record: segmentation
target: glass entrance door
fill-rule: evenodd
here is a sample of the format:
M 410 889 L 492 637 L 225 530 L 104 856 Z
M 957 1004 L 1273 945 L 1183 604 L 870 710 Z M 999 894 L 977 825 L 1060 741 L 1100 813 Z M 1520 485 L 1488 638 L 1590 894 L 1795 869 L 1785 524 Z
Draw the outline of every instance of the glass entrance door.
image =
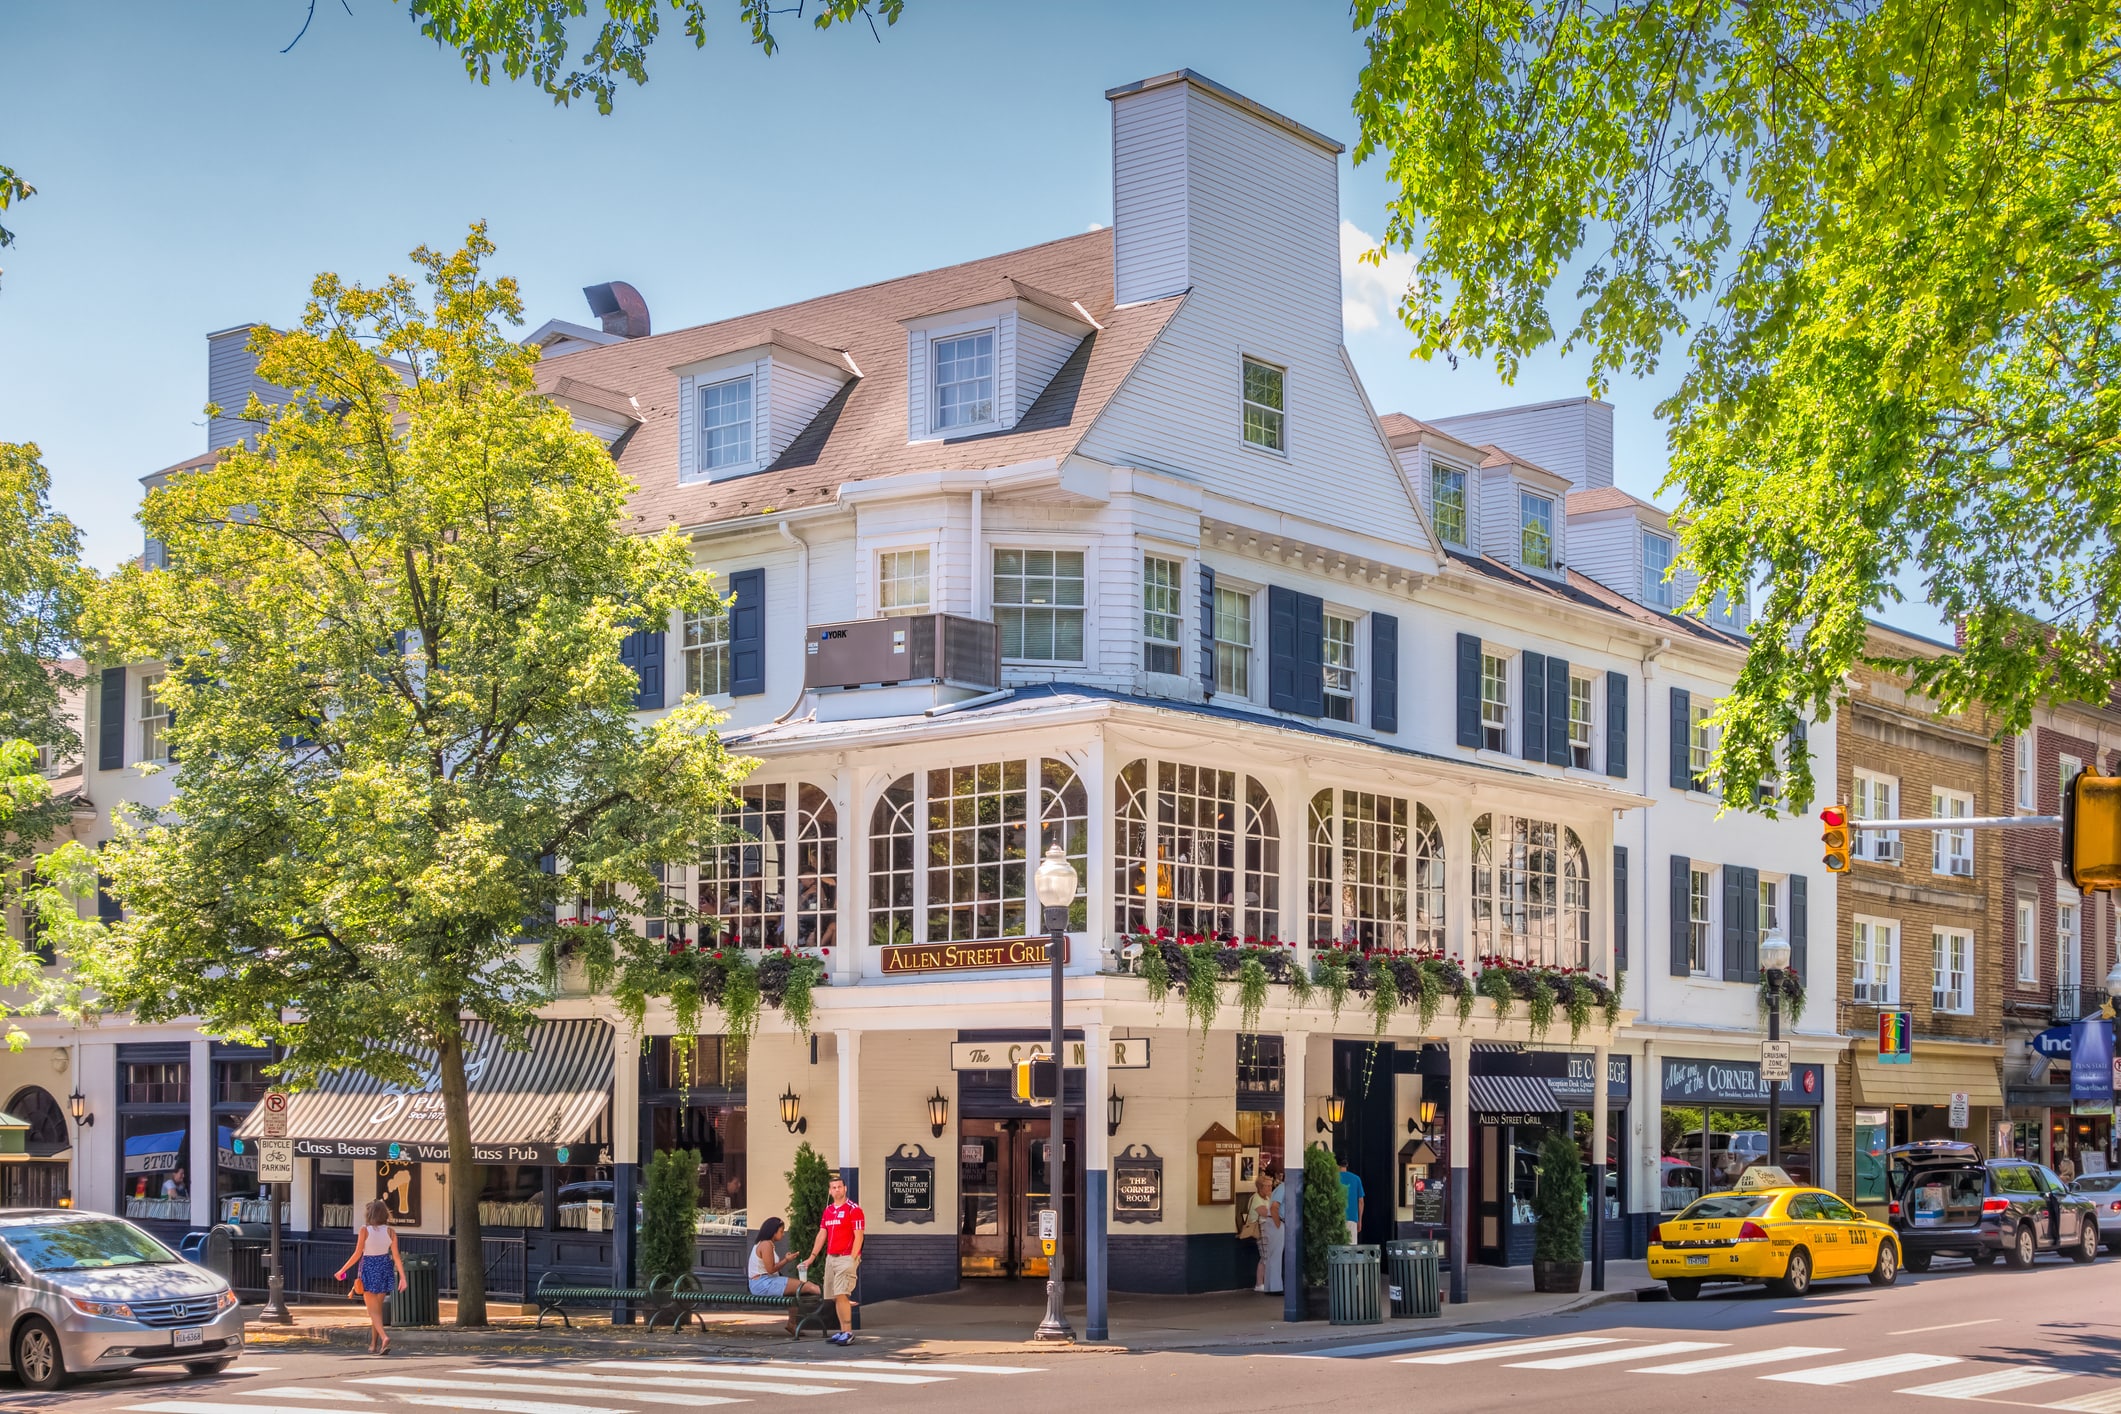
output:
M 1042 1119 L 964 1120 L 959 1124 L 959 1227 L 961 1276 L 1046 1277 L 1049 1269 L 1038 1239 L 1038 1212 L 1049 1204 L 1051 1189 L 1047 1151 L 1049 1120 Z M 1079 1273 L 1079 1214 L 1081 1199 L 1081 1151 L 1074 1138 L 1078 1125 L 1071 1119 L 1064 1130 L 1063 1239 L 1069 1271 Z

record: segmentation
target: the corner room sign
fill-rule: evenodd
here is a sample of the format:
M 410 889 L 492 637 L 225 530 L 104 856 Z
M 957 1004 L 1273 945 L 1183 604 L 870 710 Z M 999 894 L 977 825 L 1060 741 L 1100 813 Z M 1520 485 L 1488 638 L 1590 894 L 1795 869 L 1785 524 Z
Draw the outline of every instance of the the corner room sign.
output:
M 951 1045 L 951 1066 L 954 1071 L 972 1071 L 1009 1068 L 1022 1061 L 1046 1057 L 1050 1050 L 1050 1041 L 1017 1041 L 958 1042 Z M 1106 1062 L 1110 1069 L 1146 1069 L 1150 1062 L 1150 1040 L 1145 1037 L 1132 1038 L 1108 1038 Z M 1065 1040 L 1063 1061 L 1066 1069 L 1079 1069 L 1087 1066 L 1087 1043 L 1081 1040 Z

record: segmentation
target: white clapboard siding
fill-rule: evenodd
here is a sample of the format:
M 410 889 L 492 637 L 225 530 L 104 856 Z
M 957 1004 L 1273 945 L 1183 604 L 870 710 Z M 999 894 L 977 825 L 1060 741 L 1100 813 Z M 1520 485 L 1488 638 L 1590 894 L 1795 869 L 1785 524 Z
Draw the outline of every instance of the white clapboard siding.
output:
M 1610 405 L 1588 397 L 1521 407 L 1429 418 L 1433 425 L 1475 445 L 1492 443 L 1570 480 L 1579 490 L 1613 485 L 1613 410 Z
M 1113 111 L 1113 155 L 1115 298 L 1119 305 L 1160 298 L 1183 291 L 1190 283 L 1188 264 L 1188 199 L 1186 176 L 1187 85 L 1175 84 L 1115 99 Z
M 1572 521 L 1568 527 L 1570 552 L 1566 562 L 1568 568 L 1591 577 L 1612 590 L 1633 598 L 1639 598 L 1638 524 L 1632 517 L 1589 522 Z
M 1514 566 L 1518 562 L 1520 550 L 1519 484 L 1506 470 L 1491 469 L 1479 473 L 1476 492 L 1479 503 L 1479 538 L 1474 542 L 1482 553 Z
M 770 368 L 771 400 L 769 413 L 759 415 L 761 428 L 770 428 L 763 461 L 768 463 L 780 456 L 840 390 L 846 380 L 822 375 L 788 361 L 769 359 L 764 362 Z
M 1012 425 L 1027 413 L 1058 371 L 1081 345 L 1081 335 L 1051 329 L 1029 317 L 1015 320 L 1014 361 L 1014 413 L 1010 420 Z
M 286 392 L 256 377 L 256 359 L 246 346 L 255 325 L 246 325 L 209 334 L 207 401 L 221 408 L 223 415 L 210 421 L 208 431 L 209 452 L 240 442 L 257 431 L 257 424 L 241 421 L 241 413 L 254 392 L 264 403 L 277 404 L 286 401 Z

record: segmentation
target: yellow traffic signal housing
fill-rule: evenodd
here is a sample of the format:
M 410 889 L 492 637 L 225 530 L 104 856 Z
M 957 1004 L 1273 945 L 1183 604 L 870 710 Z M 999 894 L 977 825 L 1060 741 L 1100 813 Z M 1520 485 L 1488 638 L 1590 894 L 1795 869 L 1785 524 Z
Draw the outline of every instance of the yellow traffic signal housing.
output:
M 2076 776 L 2063 800 L 2063 863 L 2074 886 L 2082 892 L 2121 890 L 2121 777 L 2103 777 L 2084 772 Z
M 1050 1060 L 1043 1057 L 1017 1061 L 1013 1066 L 1012 1093 L 1017 1100 L 1038 1106 L 1051 1105 L 1058 1094 L 1058 1069 Z
M 1027 1102 L 1032 1099 L 1032 1062 L 1028 1060 L 1020 1060 L 1014 1064 L 1012 1089 L 1013 1097 L 1020 1102 Z
M 1852 853 L 1852 839 L 1846 807 L 1837 805 L 1821 810 L 1823 861 L 1828 871 L 1839 874 L 1849 872 Z

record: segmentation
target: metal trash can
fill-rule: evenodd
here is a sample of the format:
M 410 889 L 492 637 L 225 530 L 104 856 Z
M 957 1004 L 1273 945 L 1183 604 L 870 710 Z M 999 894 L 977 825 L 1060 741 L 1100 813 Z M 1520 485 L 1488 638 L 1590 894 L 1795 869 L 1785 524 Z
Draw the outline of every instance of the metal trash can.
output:
M 200 1244 L 197 1262 L 225 1280 L 232 1279 L 234 1266 L 233 1241 L 241 1235 L 240 1229 L 232 1224 L 220 1223 L 210 1228 Z
M 1327 1276 L 1329 1320 L 1332 1325 L 1358 1325 L 1379 1324 L 1383 1321 L 1382 1282 L 1379 1249 L 1375 1244 L 1333 1245 L 1328 1250 Z
M 1396 1317 L 1437 1318 L 1441 1314 L 1440 1261 L 1439 1243 L 1428 1239 L 1390 1240 L 1383 1246 L 1393 1292 L 1392 1315 Z
M 439 1279 L 436 1259 L 428 1256 L 402 1255 L 406 1281 L 386 1302 L 386 1323 L 393 1327 L 439 1326 Z

